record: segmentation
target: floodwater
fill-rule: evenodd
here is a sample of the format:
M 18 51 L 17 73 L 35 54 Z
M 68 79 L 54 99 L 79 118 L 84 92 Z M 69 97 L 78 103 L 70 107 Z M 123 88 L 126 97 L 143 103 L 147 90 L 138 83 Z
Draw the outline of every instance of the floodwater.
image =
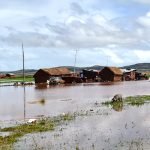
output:
M 42 88 L 38 88 L 34 86 L 18 87 L 1 87 L 0 94 L 1 105 L 0 112 L 0 120 L 2 121 L 7 120 L 12 121 L 16 119 L 21 120 L 30 118 L 34 118 L 42 116 L 56 116 L 63 113 L 69 113 L 79 112 L 79 115 L 73 120 L 60 125 L 54 131 L 41 133 L 28 134 L 21 138 L 20 138 L 18 142 L 14 144 L 14 149 L 19 150 L 24 150 L 28 149 L 32 150 L 36 149 L 55 150 L 143 150 L 150 150 L 150 103 L 146 103 L 138 107 L 126 105 L 118 109 L 101 105 L 101 103 L 107 100 L 111 100 L 114 95 L 118 93 L 124 95 L 122 97 L 138 95 L 150 95 L 150 82 L 146 81 L 134 81 L 132 82 L 119 82 L 111 84 L 101 83 L 93 83 L 61 86 Z
M 62 113 L 73 112 L 86 108 L 88 109 L 93 103 L 97 102 L 99 103 L 106 100 L 110 100 L 115 94 L 121 94 L 125 97 L 126 96 L 141 95 L 146 95 L 150 94 L 150 82 L 146 81 L 132 81 L 130 82 L 118 82 L 113 84 L 99 83 L 89 83 L 73 85 L 42 88 L 38 88 L 34 86 L 25 86 L 25 88 L 20 86 L 16 87 L 12 86 L 4 87 L 0 87 L 0 121 L 13 120 L 19 120 L 31 118 L 37 118 L 41 116 L 56 116 Z M 44 103 L 40 103 L 41 100 L 44 100 Z
M 92 107 L 94 111 L 90 114 L 85 116 L 79 116 L 74 120 L 68 123 L 57 128 L 55 131 L 51 132 L 39 133 L 33 134 L 29 134 L 20 139 L 19 142 L 14 145 L 15 150 L 24 150 L 28 149 L 32 150 L 36 149 L 55 150 L 150 150 L 150 117 L 149 119 L 150 112 L 150 104 L 146 104 L 140 107 L 132 106 L 124 108 L 121 112 L 119 112 L 109 109 L 111 108 Z

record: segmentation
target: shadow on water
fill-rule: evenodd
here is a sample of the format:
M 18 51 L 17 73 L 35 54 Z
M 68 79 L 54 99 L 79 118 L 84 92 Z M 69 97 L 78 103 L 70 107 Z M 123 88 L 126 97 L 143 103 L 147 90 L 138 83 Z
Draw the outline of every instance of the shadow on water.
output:
M 35 86 L 35 89 L 41 90 L 42 89 L 47 89 L 49 86 L 46 84 L 39 84 Z

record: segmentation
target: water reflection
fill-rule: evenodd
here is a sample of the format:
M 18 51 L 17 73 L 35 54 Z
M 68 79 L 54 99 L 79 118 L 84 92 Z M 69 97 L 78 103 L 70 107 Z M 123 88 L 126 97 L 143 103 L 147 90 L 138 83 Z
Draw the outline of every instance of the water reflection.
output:
M 26 118 L 26 90 L 24 85 L 23 88 L 23 94 L 24 106 L 24 121 Z
M 113 102 L 112 107 L 114 110 L 119 112 L 123 110 L 123 102 Z
M 49 87 L 47 84 L 37 84 L 35 87 L 35 89 L 45 89 Z

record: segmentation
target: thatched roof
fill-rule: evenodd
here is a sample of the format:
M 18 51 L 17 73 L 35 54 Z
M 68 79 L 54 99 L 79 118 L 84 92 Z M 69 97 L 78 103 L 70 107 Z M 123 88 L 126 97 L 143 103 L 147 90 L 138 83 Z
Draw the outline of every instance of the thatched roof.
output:
M 122 70 L 116 67 L 104 67 L 108 69 L 116 75 L 123 75 L 123 72 L 121 71 Z
M 43 71 L 52 76 L 66 75 L 70 75 L 71 73 L 69 70 L 69 69 L 62 67 L 58 67 L 56 68 L 48 68 L 40 69 Z

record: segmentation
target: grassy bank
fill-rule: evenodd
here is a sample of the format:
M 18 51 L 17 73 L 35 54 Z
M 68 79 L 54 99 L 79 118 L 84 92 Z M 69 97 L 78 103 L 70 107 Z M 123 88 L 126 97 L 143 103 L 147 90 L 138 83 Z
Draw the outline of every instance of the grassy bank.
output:
M 12 127 L 11 127 L 0 129 L 0 132 L 9 132 L 10 134 L 10 135 L 2 137 L 1 135 L 0 138 L 0 149 L 12 149 L 13 144 L 20 138 L 29 133 L 43 132 L 50 131 L 54 130 L 56 126 L 60 125 L 60 124 L 74 119 L 74 116 L 68 113 L 68 114 L 61 115 L 56 117 L 43 119 L 38 120 L 32 123 L 27 123 Z
M 103 102 L 102 105 L 111 106 L 113 107 L 111 108 L 117 108 L 115 109 L 119 108 L 117 109 L 121 108 L 119 109 L 123 108 L 124 105 L 139 106 L 140 106 L 146 103 L 150 103 L 150 95 L 144 95 L 140 96 L 132 96 L 126 97 L 122 100 L 124 101 L 116 101 L 118 102 L 109 101 Z
M 23 82 L 23 77 L 21 76 L 15 76 L 17 77 L 8 78 L 4 78 L 0 79 L 0 84 L 3 83 L 10 83 L 19 82 Z M 33 82 L 34 80 L 33 76 L 25 76 L 25 82 Z

